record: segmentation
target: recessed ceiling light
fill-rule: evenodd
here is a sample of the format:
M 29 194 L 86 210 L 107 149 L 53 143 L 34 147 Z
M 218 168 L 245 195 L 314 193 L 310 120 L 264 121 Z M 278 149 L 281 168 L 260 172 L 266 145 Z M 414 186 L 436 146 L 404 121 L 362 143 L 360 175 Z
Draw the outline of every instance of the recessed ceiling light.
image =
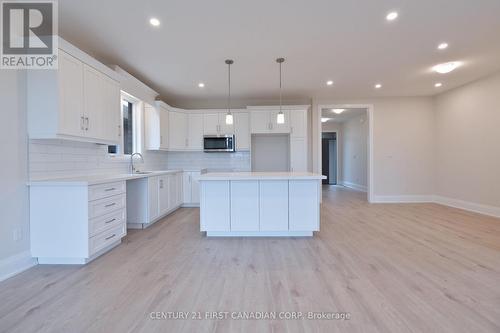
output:
M 448 43 L 444 43 L 446 42 L 439 44 L 438 47 L 439 50 L 443 50 L 447 48 L 448 48 L 449 44 L 448 46 Z
M 149 21 L 151 25 L 156 27 L 160 25 L 160 21 L 156 18 L 151 18 Z
M 199 88 L 204 88 L 205 86 L 206 85 L 202 82 L 201 81 L 198 85 Z
M 332 113 L 333 112 L 336 114 L 340 114 L 344 112 L 346 110 L 344 109 L 332 109 Z
M 439 64 L 433 67 L 433 70 L 438 73 L 442 74 L 446 74 L 451 72 L 460 66 L 462 64 L 459 62 L 447 62 L 449 63 L 445 63 Z
M 333 85 L 334 82 L 331 80 L 330 80 L 325 83 L 329 86 Z
M 386 17 L 386 20 L 390 21 L 394 21 L 398 16 L 398 12 L 393 11 L 393 12 L 388 13 Z
M 323 123 L 327 122 L 331 119 L 329 118 L 323 118 L 322 116 L 321 121 Z
M 378 89 L 382 88 L 382 84 L 379 83 L 375 85 L 375 88 Z
M 437 88 L 442 87 L 443 84 L 441 83 L 436 83 L 434 86 Z

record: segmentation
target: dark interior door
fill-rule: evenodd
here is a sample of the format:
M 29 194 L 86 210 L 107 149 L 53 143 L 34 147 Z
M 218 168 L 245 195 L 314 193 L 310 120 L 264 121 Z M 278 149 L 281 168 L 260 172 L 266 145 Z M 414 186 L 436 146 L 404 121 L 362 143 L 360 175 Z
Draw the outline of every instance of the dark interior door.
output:
M 325 184 L 336 185 L 336 138 L 336 132 L 323 132 L 322 135 L 322 174 L 328 178 L 322 180 L 322 183 Z

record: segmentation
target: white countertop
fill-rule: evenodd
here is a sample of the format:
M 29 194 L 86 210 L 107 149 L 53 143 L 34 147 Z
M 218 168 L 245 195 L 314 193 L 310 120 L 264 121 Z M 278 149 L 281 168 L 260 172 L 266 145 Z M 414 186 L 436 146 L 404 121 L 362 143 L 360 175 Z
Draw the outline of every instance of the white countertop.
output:
M 37 180 L 30 181 L 28 184 L 30 186 L 84 186 L 100 184 L 113 182 L 130 180 L 144 178 L 161 175 L 168 174 L 183 172 L 185 170 L 163 170 L 161 171 L 147 171 L 148 173 L 120 174 L 95 175 L 71 177 Z
M 326 176 L 314 173 L 306 172 L 208 172 L 198 177 L 198 180 L 203 181 L 230 180 L 317 180 L 326 179 Z

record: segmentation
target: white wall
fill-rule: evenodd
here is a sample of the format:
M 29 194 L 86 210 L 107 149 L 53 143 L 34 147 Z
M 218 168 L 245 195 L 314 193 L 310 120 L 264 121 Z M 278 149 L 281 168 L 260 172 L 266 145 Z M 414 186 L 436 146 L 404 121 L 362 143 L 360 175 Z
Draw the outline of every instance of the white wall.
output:
M 448 198 L 500 208 L 500 73 L 450 91 L 435 97 L 436 128 L 437 132 L 436 141 L 437 145 L 436 154 L 436 194 Z
M 8 272 L 19 270 L 30 264 L 29 253 L 29 212 L 28 189 L 26 184 L 28 180 L 28 165 L 26 115 L 25 80 L 23 72 L 10 70 L 1 70 L 0 81 L 0 100 L 2 104 L 0 108 L 2 119 L 0 123 L 0 149 L 1 161 L 0 186 L 0 280 L 7 277 Z M 16 230 L 20 232 L 21 239 L 14 242 L 13 235 Z
M 366 190 L 368 182 L 368 123 L 366 114 L 349 119 L 341 124 L 341 130 L 339 144 L 341 147 L 340 151 L 342 156 L 339 162 L 340 168 L 340 182 L 347 186 L 353 186 L 359 189 Z
M 399 196 L 419 196 L 432 195 L 434 191 L 434 116 L 432 98 L 422 97 L 404 97 L 402 98 L 355 99 L 350 100 L 328 99 L 314 99 L 313 104 L 313 123 L 318 124 L 319 111 L 318 105 L 333 105 L 366 104 L 373 105 L 373 172 L 374 194 L 376 198 L 382 200 L 386 197 Z M 322 129 L 317 125 L 313 127 L 312 139 L 313 143 L 313 170 L 321 172 L 321 158 L 319 151 L 318 132 Z

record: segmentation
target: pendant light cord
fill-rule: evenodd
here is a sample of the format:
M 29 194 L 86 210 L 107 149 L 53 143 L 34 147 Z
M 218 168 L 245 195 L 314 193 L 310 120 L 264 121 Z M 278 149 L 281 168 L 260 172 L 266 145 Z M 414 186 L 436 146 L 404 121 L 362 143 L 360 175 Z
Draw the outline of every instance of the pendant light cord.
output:
M 279 62 L 280 79 L 280 114 L 282 111 L 282 62 Z
M 231 114 L 231 63 L 228 63 L 228 114 Z

